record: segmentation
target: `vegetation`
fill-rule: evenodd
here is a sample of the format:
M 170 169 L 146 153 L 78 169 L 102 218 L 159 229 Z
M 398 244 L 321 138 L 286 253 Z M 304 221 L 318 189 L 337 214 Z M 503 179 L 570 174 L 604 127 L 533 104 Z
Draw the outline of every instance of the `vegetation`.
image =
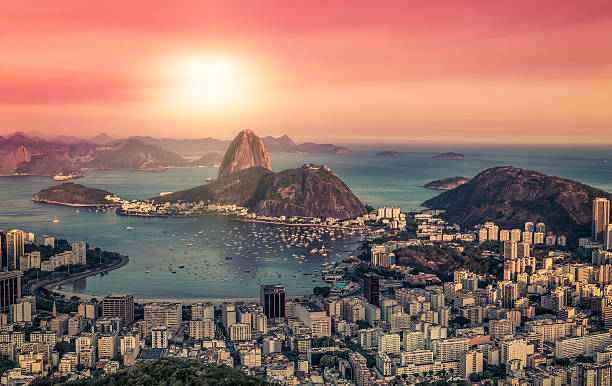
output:
M 106 196 L 113 194 L 105 190 L 88 187 L 70 182 L 67 182 L 62 184 L 45 189 L 37 193 L 34 197 L 35 200 L 40 201 L 46 201 L 66 204 L 83 205 L 116 205 L 115 202 L 107 200 Z
M 259 378 L 250 376 L 245 373 L 226 366 L 207 365 L 192 361 L 169 358 L 133 366 L 122 370 L 116 373 L 97 378 L 84 379 L 60 384 L 61 385 L 90 385 L 94 386 L 133 385 L 266 385 L 265 381 Z
M 331 287 L 327 286 L 322 286 L 324 287 L 317 287 L 313 288 L 313 294 L 316 295 L 320 295 L 324 297 L 324 298 L 328 297 L 331 291 Z
M 1 355 L 3 356 L 0 356 L 0 374 L 4 373 L 6 370 L 11 369 L 15 367 L 15 363 L 14 363 L 5 356 Z

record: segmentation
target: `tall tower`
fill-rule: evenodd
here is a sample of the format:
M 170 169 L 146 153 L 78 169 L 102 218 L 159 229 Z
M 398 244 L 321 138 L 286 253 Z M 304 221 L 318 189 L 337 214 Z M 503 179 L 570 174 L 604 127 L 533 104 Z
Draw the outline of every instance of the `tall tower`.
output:
M 14 229 L 6 233 L 7 255 L 7 264 L 6 266 L 9 271 L 18 269 L 19 258 L 24 255 L 24 232 L 18 229 Z
M 592 241 L 597 242 L 603 242 L 604 231 L 609 223 L 610 207 L 610 201 L 606 198 L 597 197 L 593 202 L 592 234 Z
M 285 318 L 285 288 L 281 285 L 275 284 L 273 285 L 262 285 L 260 288 L 260 302 L 264 309 L 264 313 L 269 320 L 279 321 Z
M 612 251 L 612 224 L 608 224 L 604 229 L 603 236 L 603 246 L 605 250 Z
M 368 303 L 379 306 L 379 295 L 380 277 L 375 274 L 366 274 L 364 277 L 364 295 Z

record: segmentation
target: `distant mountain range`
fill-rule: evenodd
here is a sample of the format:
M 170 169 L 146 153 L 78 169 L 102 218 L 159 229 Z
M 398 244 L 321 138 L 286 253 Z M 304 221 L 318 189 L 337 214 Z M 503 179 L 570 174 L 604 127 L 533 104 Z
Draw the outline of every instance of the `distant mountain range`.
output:
M 5 137 L 0 136 L 0 175 L 33 175 L 78 174 L 83 169 L 99 169 L 162 170 L 169 167 L 194 166 L 218 166 L 221 162 L 222 155 L 228 148 L 231 142 L 212 138 L 190 139 L 159 139 L 146 136 L 123 139 L 114 138 L 104 133 L 88 140 L 72 136 L 62 135 L 44 138 L 40 135 L 34 136 L 18 132 Z M 269 136 L 261 139 L 266 148 L 273 152 L 298 152 L 314 154 L 349 154 L 353 152 L 348 149 L 329 144 L 305 143 L 297 146 L 288 135 L 277 138 Z M 200 156 L 195 161 L 189 161 L 182 156 Z

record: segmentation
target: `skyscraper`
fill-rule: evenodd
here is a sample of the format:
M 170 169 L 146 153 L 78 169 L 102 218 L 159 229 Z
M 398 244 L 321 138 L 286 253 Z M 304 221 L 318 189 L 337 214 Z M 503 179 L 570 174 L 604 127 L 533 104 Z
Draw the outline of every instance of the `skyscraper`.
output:
M 72 251 L 76 254 L 77 258 L 78 264 L 82 264 L 85 265 L 86 261 L 87 243 L 83 242 L 73 242 L 72 245 Z
M 285 288 L 281 285 L 276 284 L 272 285 L 262 285 L 260 288 L 260 302 L 264 309 L 264 313 L 268 319 L 278 321 L 281 319 L 285 318 Z
M 609 224 L 605 227 L 604 232 L 604 237 L 603 241 L 604 247 L 605 250 L 612 251 L 612 224 Z
M 0 272 L 0 313 L 8 313 L 11 305 L 17 303 L 17 299 L 21 297 L 21 282 L 22 272 L 18 271 L 12 271 L 8 272 Z
M 24 232 L 20 230 L 14 229 L 6 233 L 7 255 L 6 267 L 9 271 L 18 269 L 19 258 L 24 255 Z
M 117 317 L 121 318 L 124 326 L 130 325 L 134 320 L 134 297 L 130 294 L 112 294 L 105 297 L 102 302 L 102 309 L 103 317 Z
M 610 222 L 609 220 L 610 210 L 610 201 L 606 198 L 602 198 L 598 197 L 593 202 L 592 232 L 592 240 L 595 242 L 603 242 L 603 234 L 606 227 Z
M 364 295 L 368 303 L 379 306 L 379 293 L 380 277 L 375 274 L 366 274 L 364 277 Z

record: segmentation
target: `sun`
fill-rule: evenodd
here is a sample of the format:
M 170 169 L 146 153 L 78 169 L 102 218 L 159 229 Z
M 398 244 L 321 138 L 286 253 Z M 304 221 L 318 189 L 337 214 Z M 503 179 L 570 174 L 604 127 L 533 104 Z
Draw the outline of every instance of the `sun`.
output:
M 252 90 L 253 77 L 244 61 L 228 55 L 210 55 L 186 57 L 172 63 L 167 70 L 167 78 L 168 86 L 166 96 L 171 100 L 174 107 L 187 110 L 207 112 L 224 111 L 240 107 L 248 100 Z

